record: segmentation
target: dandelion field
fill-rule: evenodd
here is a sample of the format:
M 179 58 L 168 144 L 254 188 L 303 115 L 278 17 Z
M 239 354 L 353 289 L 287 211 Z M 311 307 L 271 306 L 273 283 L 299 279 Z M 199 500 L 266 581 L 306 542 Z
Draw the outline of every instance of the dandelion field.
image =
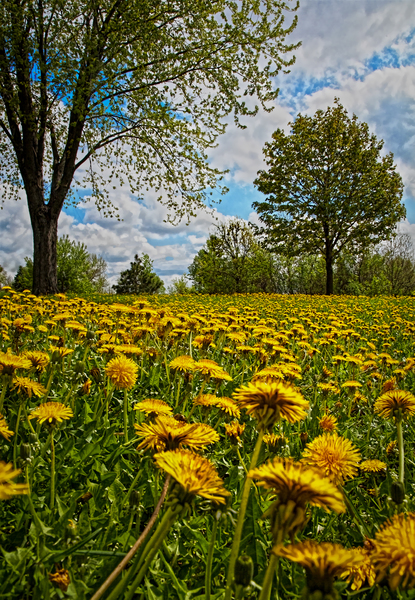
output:
M 0 549 L 0 597 L 14 599 L 114 599 L 185 600 L 304 598 L 315 600 L 343 598 L 415 598 L 415 492 L 414 459 L 415 299 L 271 295 L 114 297 L 71 298 L 60 295 L 46 299 L 4 288 L 0 292 Z

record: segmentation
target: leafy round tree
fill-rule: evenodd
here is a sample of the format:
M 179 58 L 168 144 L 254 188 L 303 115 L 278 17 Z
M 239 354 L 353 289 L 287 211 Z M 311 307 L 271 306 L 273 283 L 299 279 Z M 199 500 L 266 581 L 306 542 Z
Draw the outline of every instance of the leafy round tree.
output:
M 267 195 L 266 201 L 253 203 L 264 226 L 261 230 L 270 247 L 279 252 L 291 255 L 302 253 L 320 254 L 324 257 L 326 266 L 326 294 L 333 294 L 333 264 L 344 248 L 355 246 L 364 247 L 388 239 L 393 235 L 396 225 L 407 213 L 401 201 L 403 190 L 402 180 L 393 163 L 393 154 L 381 155 L 383 141 L 370 134 L 367 123 L 359 122 L 355 114 L 351 119 L 336 97 L 335 104 L 324 112 L 320 109 L 312 117 L 299 114 L 291 126 L 291 132 L 287 135 L 279 129 L 273 133 L 271 142 L 265 145 L 264 154 L 268 170 L 260 171 L 254 183 L 261 192 Z
M 28 204 L 34 239 L 33 270 L 33 290 L 37 295 L 57 292 L 56 252 L 58 218 L 72 186 L 78 183 L 105 213 L 115 212 L 105 191 L 118 182 L 129 184 L 132 193 L 139 194 L 148 189 L 163 190 L 171 221 L 176 223 L 183 215 L 193 216 L 198 208 L 204 207 L 209 190 L 217 186 L 222 173 L 209 165 L 206 153 L 226 127 L 224 118 L 232 113 L 237 123 L 241 115 L 254 115 L 259 107 L 249 107 L 245 97 L 253 96 L 267 111 L 277 94 L 271 78 L 294 61 L 293 57 L 284 61 L 284 54 L 297 46 L 284 44 L 285 37 L 296 27 L 296 17 L 285 27 L 284 14 L 299 7 L 294 0 L 235 1 L 231 0 L 87 0 L 23 2 L 16 0 L 3 0 L 0 10 L 0 172 L 9 194 L 15 196 L 24 188 Z
M 130 263 L 130 269 L 121 272 L 117 284 L 112 286 L 117 294 L 149 294 L 160 293 L 164 291 L 164 285 L 162 280 L 152 270 L 152 262 L 148 255 L 144 253 L 141 258 L 136 254 L 133 262 Z

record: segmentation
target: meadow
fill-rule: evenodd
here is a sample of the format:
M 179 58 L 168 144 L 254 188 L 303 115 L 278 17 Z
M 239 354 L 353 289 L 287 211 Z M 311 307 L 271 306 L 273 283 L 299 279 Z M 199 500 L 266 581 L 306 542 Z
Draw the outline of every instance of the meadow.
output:
M 68 598 L 85 599 L 211 600 L 236 598 L 334 600 L 338 598 L 415 598 L 415 510 L 414 443 L 415 297 L 290 296 L 257 294 L 222 296 L 189 295 L 140 297 L 98 296 L 84 298 L 61 295 L 45 298 L 4 288 L 0 292 L 0 548 L 0 597 L 19 600 Z

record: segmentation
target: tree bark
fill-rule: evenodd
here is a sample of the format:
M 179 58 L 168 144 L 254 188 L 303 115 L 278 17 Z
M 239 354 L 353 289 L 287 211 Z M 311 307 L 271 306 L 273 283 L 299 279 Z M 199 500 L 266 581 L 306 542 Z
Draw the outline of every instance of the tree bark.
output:
M 35 209 L 31 208 L 30 213 L 33 232 L 34 251 L 33 256 L 33 293 L 36 295 L 43 295 L 58 293 L 57 271 L 57 248 L 58 226 L 58 219 L 59 215 L 55 215 L 47 204 L 43 204 Z
M 326 295 L 333 295 L 333 254 L 331 246 L 328 242 L 326 245 L 325 261 L 326 263 Z

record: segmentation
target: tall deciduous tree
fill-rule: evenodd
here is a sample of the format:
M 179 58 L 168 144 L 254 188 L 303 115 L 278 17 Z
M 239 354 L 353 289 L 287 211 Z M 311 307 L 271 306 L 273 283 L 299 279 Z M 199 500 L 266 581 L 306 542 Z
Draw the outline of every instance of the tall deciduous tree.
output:
M 353 245 L 364 247 L 390 238 L 398 221 L 405 217 L 406 211 L 401 201 L 403 190 L 402 180 L 395 167 L 392 153 L 382 156 L 383 141 L 370 134 L 367 123 L 359 122 L 356 116 L 351 117 L 336 98 L 335 105 L 324 112 L 320 109 L 312 117 L 299 114 L 291 126 L 290 134 L 286 135 L 280 128 L 272 134 L 272 142 L 265 144 L 264 153 L 268 170 L 259 172 L 255 184 L 259 190 L 268 196 L 265 201 L 253 203 L 264 225 L 263 231 L 271 247 L 278 251 L 293 255 L 304 252 L 321 254 L 325 258 L 326 270 L 326 294 L 333 294 L 333 264 L 344 248 Z
M 86 187 L 104 213 L 116 213 L 105 191 L 114 178 L 128 181 L 133 194 L 151 188 L 164 191 L 170 219 L 174 222 L 203 206 L 209 189 L 217 186 L 221 173 L 208 165 L 206 151 L 225 130 L 224 117 L 232 113 L 238 124 L 240 115 L 254 115 L 259 107 L 249 108 L 242 97 L 254 96 L 267 111 L 277 94 L 272 85 L 272 77 L 294 61 L 283 56 L 295 47 L 283 43 L 296 24 L 296 16 L 288 27 L 284 27 L 285 12 L 296 9 L 291 0 L 236 1 L 228 0 L 105 0 L 38 1 L 3 0 L 0 10 L 0 163 L 3 180 L 8 180 L 10 195 L 16 194 L 23 185 L 26 194 L 34 237 L 33 290 L 38 295 L 57 291 L 56 252 L 58 218 L 74 182 Z

